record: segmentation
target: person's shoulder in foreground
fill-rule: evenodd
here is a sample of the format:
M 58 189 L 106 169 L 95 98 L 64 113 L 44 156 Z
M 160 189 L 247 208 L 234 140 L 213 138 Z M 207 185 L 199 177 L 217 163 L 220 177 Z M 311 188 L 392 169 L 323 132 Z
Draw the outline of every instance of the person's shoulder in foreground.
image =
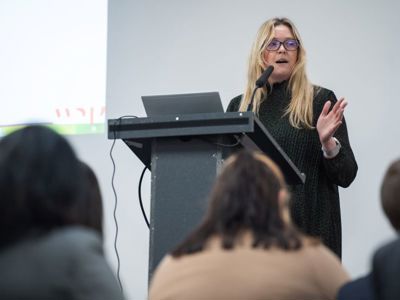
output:
M 104 257 L 101 238 L 98 233 L 90 229 L 76 226 L 56 229 L 46 234 L 33 235 L 2 250 L 0 254 L 0 273 L 2 279 L 0 283 L 0 299 L 124 299 L 116 280 Z
M 399 238 L 389 243 L 377 250 L 373 258 L 372 275 L 373 280 L 377 299 L 400 299 L 400 286 L 399 282 L 400 270 L 400 238 Z

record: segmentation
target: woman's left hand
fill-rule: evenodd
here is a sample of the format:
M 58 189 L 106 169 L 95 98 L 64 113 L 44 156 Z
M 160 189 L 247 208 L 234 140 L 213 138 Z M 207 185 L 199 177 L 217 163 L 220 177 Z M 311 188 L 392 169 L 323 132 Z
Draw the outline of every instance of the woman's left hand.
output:
M 333 136 L 336 131 L 342 123 L 343 116 L 344 110 L 348 103 L 342 96 L 336 103 L 333 107 L 331 111 L 329 111 L 331 105 L 331 101 L 327 101 L 323 107 L 322 111 L 318 119 L 316 127 L 318 132 L 320 141 L 323 148 L 328 150 L 333 148 L 336 144 L 334 140 L 333 141 Z

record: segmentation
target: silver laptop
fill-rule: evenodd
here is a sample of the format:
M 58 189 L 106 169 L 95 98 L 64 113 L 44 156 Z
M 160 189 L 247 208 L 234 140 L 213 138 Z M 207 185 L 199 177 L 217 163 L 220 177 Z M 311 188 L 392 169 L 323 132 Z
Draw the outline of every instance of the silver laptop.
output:
M 220 97 L 218 92 L 207 92 L 203 93 L 178 94 L 168 95 L 163 95 L 141 96 L 147 116 L 153 116 L 171 114 L 175 115 L 178 114 L 192 114 L 201 113 L 224 112 Z

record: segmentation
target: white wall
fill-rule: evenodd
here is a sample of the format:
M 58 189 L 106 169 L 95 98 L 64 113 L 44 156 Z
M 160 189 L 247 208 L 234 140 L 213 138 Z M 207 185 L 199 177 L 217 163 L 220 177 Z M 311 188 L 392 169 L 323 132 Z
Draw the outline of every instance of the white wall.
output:
M 245 67 L 251 43 L 260 24 L 266 19 L 276 16 L 287 16 L 294 21 L 302 35 L 308 54 L 308 71 L 313 82 L 334 90 L 337 96 L 346 96 L 349 102 L 346 114 L 351 142 L 359 167 L 359 173 L 355 181 L 347 190 L 340 190 L 343 222 L 343 263 L 353 277 L 361 275 L 369 269 L 370 257 L 375 248 L 394 235 L 380 208 L 379 199 L 379 188 L 383 173 L 390 161 L 400 156 L 398 113 L 400 106 L 396 91 L 398 80 L 400 39 L 398 35 L 400 3 L 396 1 L 325 1 L 317 0 L 303 1 L 289 0 L 285 1 L 171 0 L 109 0 L 108 37 L 107 110 L 109 119 L 129 114 L 145 116 L 139 96 L 149 94 L 176 93 L 219 90 L 225 107 L 232 97 L 242 92 L 246 71 Z M 117 167 L 115 183 L 119 199 L 118 216 L 120 231 L 118 247 L 122 264 L 121 275 L 129 299 L 145 299 L 147 293 L 148 231 L 141 215 L 137 194 L 137 185 L 142 168 L 141 163 L 120 140 L 116 142 L 114 154 Z M 111 143 L 103 136 L 72 137 L 80 156 L 93 166 L 100 179 L 106 204 L 106 218 L 107 250 L 111 263 L 116 264 L 113 248 L 114 227 L 112 217 L 114 198 L 111 187 L 112 165 L 108 155 Z M 143 186 L 143 197 L 146 207 L 149 208 L 149 177 L 147 173 Z

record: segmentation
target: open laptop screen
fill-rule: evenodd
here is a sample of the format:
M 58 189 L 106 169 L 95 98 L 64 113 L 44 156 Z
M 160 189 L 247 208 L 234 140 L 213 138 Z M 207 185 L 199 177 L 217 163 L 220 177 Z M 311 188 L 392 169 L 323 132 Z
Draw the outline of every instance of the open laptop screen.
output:
M 178 94 L 170 95 L 162 95 L 142 96 L 143 103 L 147 116 L 153 116 L 171 114 L 194 114 L 201 113 L 224 112 L 220 97 L 218 92 L 207 92 L 203 93 Z

